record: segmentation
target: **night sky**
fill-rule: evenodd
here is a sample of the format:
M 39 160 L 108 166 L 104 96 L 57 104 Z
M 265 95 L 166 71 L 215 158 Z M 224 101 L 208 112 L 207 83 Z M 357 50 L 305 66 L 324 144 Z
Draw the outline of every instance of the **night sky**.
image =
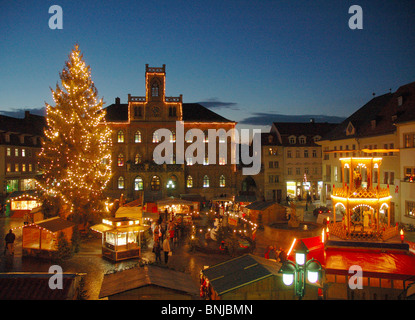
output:
M 281 119 L 277 115 L 285 115 L 284 119 L 290 122 L 292 115 L 318 115 L 347 117 L 372 98 L 372 93 L 383 94 L 415 80 L 415 1 L 342 1 L 338 0 L 328 1 L 228 1 L 174 1 L 89 1 L 32 1 L 0 0 L 0 108 L 3 114 L 18 116 L 22 110 L 43 109 L 46 102 L 53 103 L 49 87 L 55 87 L 73 45 L 78 43 L 86 61 L 91 66 L 92 76 L 100 96 L 109 106 L 117 96 L 126 104 L 128 93 L 139 96 L 145 95 L 145 63 L 155 67 L 167 64 L 166 96 L 183 95 L 184 102 L 198 102 L 226 117 L 246 125 L 262 126 Z M 363 8 L 363 30 L 350 30 L 349 25 L 349 7 L 356 4 Z M 56 4 L 63 8 L 63 30 L 49 28 L 49 7 Z

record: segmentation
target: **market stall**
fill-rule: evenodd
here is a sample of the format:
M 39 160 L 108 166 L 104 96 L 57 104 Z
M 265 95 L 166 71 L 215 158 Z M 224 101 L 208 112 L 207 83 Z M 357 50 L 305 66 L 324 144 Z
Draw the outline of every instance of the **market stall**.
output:
M 22 228 L 22 255 L 28 255 L 44 257 L 52 257 L 54 253 L 58 251 L 58 238 L 60 233 L 63 233 L 67 240 L 71 241 L 73 230 L 75 223 L 58 217 L 54 217 L 49 219 L 39 221 L 29 224 L 24 225 Z
M 124 217 L 111 218 L 103 219 L 101 224 L 98 224 L 91 227 L 91 230 L 98 232 L 102 234 L 102 255 L 114 261 L 118 261 L 128 259 L 140 257 L 141 251 L 141 237 L 144 231 L 149 229 L 149 225 L 141 225 L 139 219 Z
M 15 218 L 20 217 L 24 217 L 25 214 L 30 212 L 32 209 L 42 205 L 41 201 L 40 203 L 38 192 L 31 190 L 29 191 L 16 191 L 12 193 L 7 197 L 6 202 L 6 216 L 10 216 Z
M 173 220 L 176 214 L 187 215 L 191 215 L 193 211 L 193 202 L 177 198 L 169 198 L 157 201 L 157 208 L 159 213 L 163 215 L 163 219 L 169 221 Z

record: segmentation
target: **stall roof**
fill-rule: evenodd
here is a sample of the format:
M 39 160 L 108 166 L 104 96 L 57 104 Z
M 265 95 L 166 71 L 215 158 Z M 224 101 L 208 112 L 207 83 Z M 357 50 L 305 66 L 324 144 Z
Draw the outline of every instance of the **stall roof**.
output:
M 102 233 L 113 229 L 113 227 L 111 226 L 109 226 L 105 224 L 97 224 L 90 227 L 90 229 L 94 231 Z
M 61 218 L 59 217 L 55 217 L 48 219 L 39 221 L 35 223 L 35 225 L 48 230 L 54 233 L 71 227 L 75 226 L 75 223 L 72 222 Z
M 33 273 L 21 272 L 19 273 L 0 273 L 0 300 L 65 300 L 69 298 L 69 293 L 77 274 L 63 274 L 62 289 L 60 290 L 54 290 L 49 287 L 50 273 Z
M 31 197 L 39 197 L 39 192 L 36 190 L 29 190 L 25 191 L 15 191 L 8 195 L 7 199 L 11 199 L 19 197 L 25 195 L 27 195 Z
M 191 201 L 185 200 L 178 198 L 168 198 L 166 199 L 158 200 L 157 203 L 158 206 L 175 205 L 189 205 L 189 206 L 193 205 L 193 202 Z
M 104 232 L 112 231 L 123 232 L 137 232 L 144 231 L 150 228 L 148 225 L 142 226 L 138 225 L 134 226 L 125 226 L 115 227 L 104 224 L 96 224 L 98 225 L 90 226 L 91 230 L 103 233 Z
M 152 285 L 175 290 L 194 296 L 198 296 L 199 292 L 199 289 L 192 279 L 189 274 L 157 266 L 148 265 L 144 267 L 134 268 L 110 274 L 105 275 L 102 284 L 99 296 L 99 298 L 103 298 L 131 290 L 147 286 Z
M 350 242 L 354 247 L 331 247 L 323 244 L 320 237 L 314 237 L 302 239 L 301 240 L 309 250 L 307 259 L 313 258 L 319 261 L 325 269 L 328 274 L 348 274 L 349 268 L 353 265 L 358 265 L 362 267 L 364 276 L 404 280 L 409 278 L 415 276 L 415 256 L 410 251 L 398 250 L 392 245 L 383 244 L 381 249 L 376 248 L 373 243 L 368 243 L 366 247 L 356 247 L 357 242 Z M 294 254 L 291 253 L 289 259 L 294 261 Z
M 281 264 L 275 262 L 267 259 L 250 254 L 248 254 L 214 265 L 202 271 L 205 276 L 209 279 L 210 283 L 216 292 L 220 295 L 238 288 L 271 276 L 279 275 L 278 274 Z
M 116 212 L 115 215 L 116 218 L 126 217 L 131 218 L 135 218 L 137 219 L 142 218 L 142 207 L 127 206 L 121 206 L 123 207 L 119 207 Z
M 247 209 L 253 210 L 257 210 L 262 211 L 275 204 L 279 204 L 277 202 L 269 201 L 256 201 L 250 204 L 245 207 Z

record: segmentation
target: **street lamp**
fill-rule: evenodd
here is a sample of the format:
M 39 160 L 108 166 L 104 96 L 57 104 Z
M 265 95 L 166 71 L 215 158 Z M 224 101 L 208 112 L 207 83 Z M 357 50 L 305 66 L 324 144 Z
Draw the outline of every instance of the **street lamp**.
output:
M 309 250 L 301 240 L 299 244 L 294 250 L 295 256 L 295 263 L 289 260 L 285 261 L 282 265 L 279 271 L 283 276 L 283 283 L 288 286 L 292 285 L 294 282 L 294 287 L 295 293 L 301 301 L 305 294 L 305 289 L 306 279 L 311 283 L 317 282 L 319 278 L 319 274 L 322 268 L 321 264 L 313 258 L 307 262 L 306 258 Z

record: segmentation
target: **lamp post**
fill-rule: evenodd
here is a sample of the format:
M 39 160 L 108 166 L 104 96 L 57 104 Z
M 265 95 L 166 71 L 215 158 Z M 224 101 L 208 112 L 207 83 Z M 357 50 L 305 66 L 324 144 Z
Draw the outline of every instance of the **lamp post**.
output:
M 294 289 L 295 293 L 301 301 L 305 294 L 305 290 L 306 280 L 307 280 L 311 283 L 317 282 L 319 278 L 319 273 L 322 269 L 321 265 L 318 261 L 313 258 L 307 262 L 306 258 L 309 250 L 301 240 L 300 243 L 294 250 L 295 256 L 295 263 L 288 260 L 283 263 L 279 271 L 283 276 L 283 283 L 288 286 L 291 286 L 294 282 Z

